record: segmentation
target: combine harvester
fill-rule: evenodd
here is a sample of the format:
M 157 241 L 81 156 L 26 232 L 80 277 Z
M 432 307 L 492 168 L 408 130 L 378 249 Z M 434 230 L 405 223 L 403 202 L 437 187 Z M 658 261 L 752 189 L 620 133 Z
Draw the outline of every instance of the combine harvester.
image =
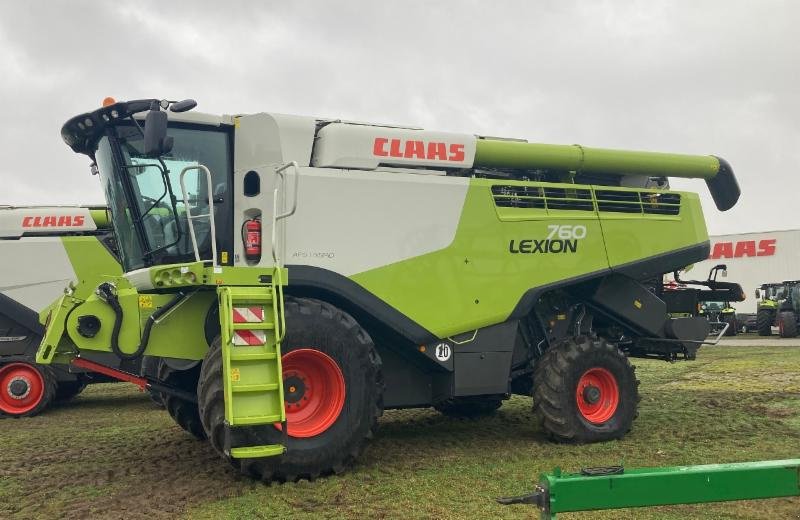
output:
M 107 378 L 68 366 L 37 366 L 34 358 L 44 331 L 38 314 L 63 292 L 67 285 L 96 285 L 103 281 L 102 273 L 112 278 L 123 274 L 115 256 L 113 239 L 105 208 L 91 207 L 0 207 L 0 254 L 5 261 L 0 272 L 0 416 L 19 417 L 37 415 L 53 401 L 64 401 L 75 397 L 91 382 L 108 382 Z M 119 363 L 114 355 L 95 353 L 93 358 L 116 367 Z
M 495 411 L 510 394 L 532 395 L 537 419 L 553 440 L 590 443 L 623 437 L 637 415 L 638 382 L 628 358 L 693 359 L 709 332 L 709 320 L 695 314 L 676 316 L 663 299 L 663 275 L 709 257 L 709 242 L 698 194 L 669 190 L 668 176 L 704 179 L 719 210 L 729 210 L 739 198 L 739 189 L 730 165 L 718 157 L 619 151 L 557 145 L 266 113 L 222 117 L 188 112 L 196 103 L 149 100 L 115 102 L 67 121 L 61 132 L 73 151 L 88 156 L 103 185 L 125 273 L 97 286 L 73 288 L 47 310 L 47 329 L 37 355 L 39 363 L 82 367 L 146 386 L 155 382 L 85 359 L 89 352 L 111 352 L 126 360 L 155 355 L 171 368 L 169 380 L 162 381 L 168 407 L 181 411 L 186 430 L 200 425 L 219 454 L 247 475 L 266 480 L 289 481 L 342 471 L 358 456 L 385 408 L 435 407 L 445 414 L 477 414 Z

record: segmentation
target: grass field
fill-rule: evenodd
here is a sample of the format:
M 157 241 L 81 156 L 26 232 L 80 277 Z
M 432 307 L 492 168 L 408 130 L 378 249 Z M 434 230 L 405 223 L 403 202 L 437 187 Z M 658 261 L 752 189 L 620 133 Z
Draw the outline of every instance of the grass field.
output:
M 642 397 L 640 415 L 631 433 L 622 441 L 575 447 L 548 443 L 532 418 L 529 399 L 515 398 L 505 403 L 496 416 L 480 420 L 453 420 L 430 410 L 386 411 L 379 434 L 355 467 L 343 476 L 293 484 L 268 485 L 252 482 L 229 470 L 205 442 L 193 440 L 172 423 L 166 412 L 154 408 L 147 397 L 126 385 L 94 385 L 74 401 L 37 418 L 0 421 L 0 518 L 354 518 L 539 518 L 531 506 L 502 507 L 494 503 L 494 497 L 522 493 L 531 489 L 539 474 L 558 465 L 571 472 L 582 467 L 624 463 L 627 467 L 725 462 L 800 457 L 800 347 L 706 347 L 695 362 L 636 361 Z M 564 519 L 615 518 L 685 519 L 690 518 L 800 518 L 800 498 L 763 501 L 558 515 Z

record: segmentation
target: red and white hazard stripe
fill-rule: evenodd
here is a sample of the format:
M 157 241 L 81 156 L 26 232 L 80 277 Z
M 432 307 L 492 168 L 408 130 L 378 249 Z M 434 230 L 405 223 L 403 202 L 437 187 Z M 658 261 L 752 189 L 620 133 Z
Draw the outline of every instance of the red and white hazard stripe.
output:
M 266 332 L 263 330 L 235 330 L 233 337 L 233 344 L 236 346 L 258 346 L 266 344 Z
M 232 311 L 233 323 L 260 323 L 264 321 L 264 308 L 261 306 L 249 306 L 247 307 L 233 307 Z

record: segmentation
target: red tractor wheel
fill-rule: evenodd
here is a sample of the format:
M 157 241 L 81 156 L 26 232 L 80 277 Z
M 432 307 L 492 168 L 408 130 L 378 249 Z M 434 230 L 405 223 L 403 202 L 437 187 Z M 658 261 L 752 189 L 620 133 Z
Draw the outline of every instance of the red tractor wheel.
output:
M 21 417 L 35 415 L 45 408 L 53 399 L 57 386 L 54 375 L 48 367 L 40 367 L 24 362 L 13 362 L 0 367 L 0 414 L 13 417 Z
M 619 390 L 616 379 L 610 371 L 604 368 L 596 367 L 586 371 L 579 380 L 576 392 L 576 400 L 579 411 L 588 422 L 599 425 L 604 423 L 610 419 L 616 411 L 619 403 Z
M 285 409 L 289 437 L 306 438 L 317 436 L 327 430 L 339 417 L 345 401 L 345 383 L 343 374 L 337 363 L 329 356 L 319 350 L 306 348 L 292 351 L 282 357 Z

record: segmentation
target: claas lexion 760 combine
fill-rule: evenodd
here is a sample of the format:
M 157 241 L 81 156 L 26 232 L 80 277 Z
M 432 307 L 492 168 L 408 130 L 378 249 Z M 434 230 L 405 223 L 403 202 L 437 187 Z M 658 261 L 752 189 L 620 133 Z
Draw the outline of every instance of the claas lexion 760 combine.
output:
M 124 273 L 95 287 L 74 287 L 50 307 L 37 361 L 81 366 L 165 391 L 167 409 L 184 429 L 209 440 L 217 451 L 245 474 L 267 480 L 294 480 L 342 471 L 361 451 L 384 409 L 434 406 L 445 414 L 471 415 L 494 411 L 511 394 L 530 395 L 543 430 L 558 441 L 589 442 L 620 438 L 630 429 L 637 412 L 638 382 L 628 357 L 693 358 L 709 333 L 708 319 L 693 315 L 674 317 L 663 298 L 663 275 L 709 257 L 709 241 L 698 194 L 669 190 L 668 176 L 704 179 L 719 210 L 728 210 L 741 194 L 729 164 L 717 157 L 594 149 L 269 113 L 217 116 L 189 112 L 197 103 L 149 100 L 107 103 L 102 108 L 70 119 L 61 130 L 64 140 L 76 152 L 89 156 L 106 196 Z M 94 351 L 114 352 L 119 358 L 156 357 L 165 367 L 158 382 L 98 366 L 82 355 Z

